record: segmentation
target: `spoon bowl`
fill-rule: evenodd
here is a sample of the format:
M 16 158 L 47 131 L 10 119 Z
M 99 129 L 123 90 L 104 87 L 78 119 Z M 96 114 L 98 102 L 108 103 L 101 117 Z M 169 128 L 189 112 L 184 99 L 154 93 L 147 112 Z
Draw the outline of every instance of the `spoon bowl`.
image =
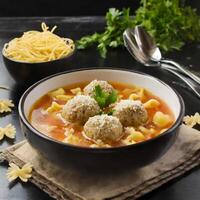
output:
M 127 49 L 132 56 L 139 62 L 145 65 L 146 66 L 160 66 L 160 62 L 159 64 L 155 59 L 150 59 L 153 54 L 156 57 L 161 56 L 160 50 L 157 48 L 154 41 L 150 36 L 143 28 L 138 28 L 141 26 L 137 26 L 133 29 L 127 28 L 124 32 L 123 34 L 124 44 Z

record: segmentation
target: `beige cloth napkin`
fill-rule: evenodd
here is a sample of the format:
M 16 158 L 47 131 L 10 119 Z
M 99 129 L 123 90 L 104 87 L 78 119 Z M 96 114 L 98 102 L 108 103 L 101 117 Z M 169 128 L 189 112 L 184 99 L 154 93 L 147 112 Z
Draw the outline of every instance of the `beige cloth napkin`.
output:
M 128 198 L 135 199 L 157 188 L 167 182 L 181 175 L 200 164 L 200 132 L 194 129 L 182 125 L 180 131 L 179 135 L 175 143 L 165 155 L 159 160 L 147 166 L 137 170 L 133 169 L 108 172 L 101 173 L 97 172 L 93 172 L 86 169 L 80 170 L 68 168 L 62 169 L 55 166 L 37 154 L 26 141 L 17 144 L 5 150 L 0 156 L 9 162 L 13 162 L 19 166 L 21 166 L 28 162 L 33 163 L 34 169 L 30 181 L 44 191 L 54 198 L 60 200 L 71 199 L 76 200 L 96 200 L 111 199 L 115 200 L 130 199 Z

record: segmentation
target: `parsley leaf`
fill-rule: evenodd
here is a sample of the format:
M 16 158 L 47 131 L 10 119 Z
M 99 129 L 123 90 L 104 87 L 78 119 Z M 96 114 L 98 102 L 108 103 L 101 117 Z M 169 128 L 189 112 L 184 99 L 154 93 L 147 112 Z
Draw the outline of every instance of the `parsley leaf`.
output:
M 117 93 L 114 89 L 110 95 L 109 94 L 106 100 L 107 105 L 109 105 L 116 102 L 117 100 Z
M 110 94 L 108 93 L 103 91 L 101 87 L 99 86 L 101 85 L 97 85 L 96 87 L 95 85 L 95 91 L 94 98 L 97 102 L 100 107 L 100 108 L 104 108 L 117 101 L 118 95 L 117 97 L 117 93 L 114 89 Z

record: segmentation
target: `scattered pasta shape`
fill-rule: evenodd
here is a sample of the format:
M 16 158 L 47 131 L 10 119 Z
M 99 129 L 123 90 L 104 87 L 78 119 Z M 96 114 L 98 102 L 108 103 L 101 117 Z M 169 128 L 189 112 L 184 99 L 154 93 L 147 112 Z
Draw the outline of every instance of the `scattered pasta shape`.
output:
M 153 123 L 157 126 L 161 128 L 163 128 L 170 124 L 172 121 L 169 115 L 163 113 L 159 111 L 155 113 L 153 117 Z
M 69 90 L 73 93 L 71 94 L 77 95 L 81 95 L 82 93 L 81 88 L 79 87 Z
M 30 177 L 31 179 L 32 173 L 31 175 L 32 171 L 32 165 L 29 163 L 25 164 L 22 168 L 18 167 L 16 164 L 12 163 L 9 164 L 10 168 L 9 166 L 7 173 L 7 177 L 10 182 L 16 180 L 18 177 L 21 181 L 26 182 L 27 182 Z
M 199 124 L 200 126 L 200 115 L 197 111 L 194 115 L 188 116 L 188 115 L 184 117 L 183 121 L 187 126 L 192 127 L 193 127 L 197 124 Z
M 12 100 L 6 99 L 0 99 L 0 113 L 9 112 L 11 112 L 11 108 L 14 107 L 14 103 L 13 105 Z
M 59 88 L 59 89 L 49 92 L 48 95 L 53 98 L 59 95 L 64 95 L 65 94 L 65 90 L 63 88 Z
M 61 110 L 63 106 L 55 102 L 52 102 L 51 106 L 46 109 L 48 110 L 45 110 L 49 113 L 55 112 Z
M 7 125 L 7 126 L 3 128 L 1 126 L 0 129 L 0 140 L 2 140 L 6 135 L 7 138 L 14 139 L 16 134 L 16 130 L 14 126 L 10 124 Z
M 160 105 L 160 102 L 158 100 L 154 99 L 152 99 L 148 100 L 148 101 L 144 103 L 144 107 L 147 109 L 151 109 L 156 108 Z

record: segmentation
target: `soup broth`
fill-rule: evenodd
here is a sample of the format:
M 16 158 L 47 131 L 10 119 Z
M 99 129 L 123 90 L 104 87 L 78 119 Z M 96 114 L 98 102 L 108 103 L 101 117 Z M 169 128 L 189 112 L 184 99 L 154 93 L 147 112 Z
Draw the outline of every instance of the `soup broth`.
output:
M 29 120 L 34 128 L 46 135 L 56 140 L 70 144 L 75 145 L 86 147 L 112 147 L 121 146 L 138 143 L 143 141 L 148 140 L 162 133 L 171 127 L 174 122 L 174 116 L 170 109 L 164 101 L 145 89 L 134 85 L 128 85 L 123 83 L 115 82 L 109 82 L 117 92 L 118 98 L 118 103 L 120 100 L 127 99 L 138 100 L 142 102 L 146 109 L 148 114 L 148 120 L 145 124 L 135 127 L 132 126 L 128 127 L 123 127 L 123 136 L 118 141 L 107 144 L 100 141 L 96 142 L 86 137 L 83 132 L 83 125 L 76 123 L 71 123 L 67 121 L 63 118 L 61 114 L 63 106 L 72 98 L 78 94 L 82 94 L 83 88 L 90 82 L 81 82 L 58 89 L 59 90 L 52 91 L 42 97 L 33 105 L 29 115 Z M 112 107 L 112 105 L 107 108 L 103 108 L 103 112 L 109 112 Z M 113 113 L 108 113 L 111 115 Z M 169 120 L 166 122 L 164 121 Z

